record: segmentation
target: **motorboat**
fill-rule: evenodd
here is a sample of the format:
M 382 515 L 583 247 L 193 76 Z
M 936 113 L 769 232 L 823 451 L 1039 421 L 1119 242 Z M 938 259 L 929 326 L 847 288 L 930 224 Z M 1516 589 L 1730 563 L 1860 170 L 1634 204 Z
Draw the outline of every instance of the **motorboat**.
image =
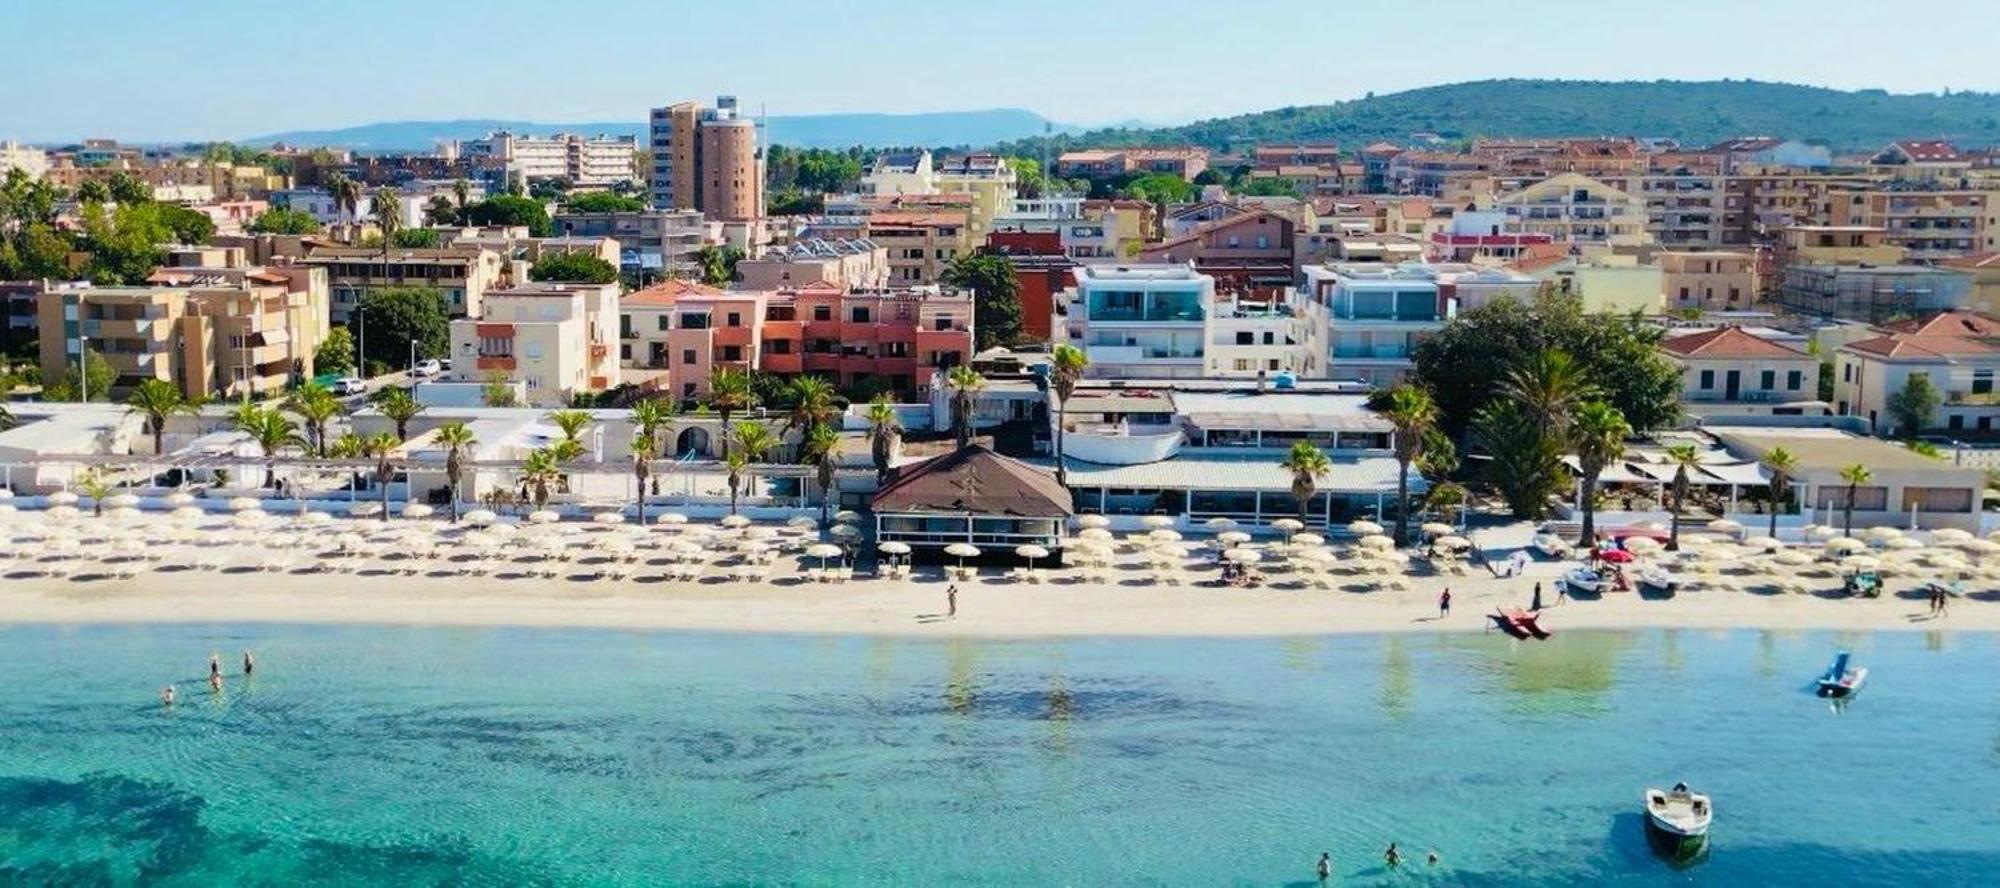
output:
M 1531 544 L 1534 549 L 1547 557 L 1561 559 L 1570 557 L 1573 551 L 1572 545 L 1558 535 L 1547 533 L 1538 533 L 1532 539 Z
M 1850 652 L 1843 650 L 1838 652 L 1834 660 L 1825 673 L 1816 680 L 1818 696 L 1833 698 L 1845 698 L 1859 691 L 1866 680 L 1868 669 L 1850 666 Z
M 1639 572 L 1638 581 L 1641 586 L 1658 590 L 1670 594 L 1676 592 L 1681 582 L 1678 577 L 1661 565 L 1650 565 Z
M 1598 571 L 1587 567 L 1578 567 L 1563 574 L 1559 581 L 1570 588 L 1574 592 L 1580 592 L 1596 594 L 1606 591 L 1609 585 L 1607 577 Z
M 1691 861 L 1706 851 L 1708 831 L 1711 823 L 1713 811 L 1709 797 L 1690 791 L 1685 783 L 1679 783 L 1669 790 L 1650 788 L 1645 791 L 1646 829 L 1649 842 L 1657 852 L 1677 862 Z

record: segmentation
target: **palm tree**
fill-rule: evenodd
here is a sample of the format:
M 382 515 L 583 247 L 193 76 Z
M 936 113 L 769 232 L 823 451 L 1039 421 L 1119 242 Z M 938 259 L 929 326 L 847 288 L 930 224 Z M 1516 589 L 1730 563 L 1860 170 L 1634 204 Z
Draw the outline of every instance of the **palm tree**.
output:
M 199 404 L 184 397 L 178 387 L 162 379 L 148 378 L 135 387 L 126 400 L 131 412 L 144 415 L 153 440 L 155 455 L 163 454 L 165 427 L 170 417 L 177 414 L 198 415 Z M 6 428 L 10 423 L 0 418 L 0 429 Z M 0 417 L 5 415 L 4 407 L 0 407 Z
M 1280 465 L 1292 473 L 1291 493 L 1297 506 L 1297 517 L 1303 523 L 1307 521 L 1310 502 L 1316 492 L 1318 480 L 1331 471 L 1331 461 L 1318 447 L 1307 441 L 1300 441 L 1295 443 Z
M 632 470 L 635 480 L 637 515 L 637 523 L 643 527 L 646 522 L 646 511 L 647 483 L 651 475 L 651 460 L 658 445 L 656 440 L 650 431 L 642 428 L 633 437 L 630 447 L 632 463 Z
M 1595 493 L 1599 477 L 1608 465 L 1623 456 L 1625 440 L 1633 431 L 1620 411 L 1603 401 L 1588 401 L 1576 409 L 1572 425 L 1572 441 L 1581 471 L 1580 496 L 1583 515 L 1579 545 L 1590 546 L 1595 545 Z
M 1699 466 L 1700 458 L 1699 452 L 1694 445 L 1671 445 L 1664 450 L 1670 462 L 1677 466 L 1672 482 L 1673 504 L 1670 516 L 1671 524 L 1670 539 L 1667 546 L 1669 550 L 1678 550 L 1678 537 L 1681 521 L 1681 512 L 1684 506 L 1689 486 L 1689 469 Z
M 258 445 L 264 454 L 266 475 L 264 486 L 275 487 L 275 459 L 287 448 L 307 449 L 308 444 L 300 434 L 298 425 L 278 411 L 258 408 L 253 405 L 245 405 L 249 410 L 240 409 L 234 419 L 237 430 L 245 433 Z
M 1595 395 L 1596 389 L 1585 377 L 1583 367 L 1566 351 L 1551 348 L 1540 351 L 1509 372 L 1501 387 L 1502 394 L 1517 401 L 1546 429 L 1559 440 L 1566 434 L 1569 417 L 1575 408 Z
M 952 394 L 952 419 L 958 448 L 962 449 L 968 446 L 971 438 L 973 421 L 973 396 L 986 386 L 986 382 L 982 375 L 966 365 L 953 366 L 948 373 L 946 383 Z
M 545 417 L 561 431 L 564 440 L 582 445 L 581 432 L 593 422 L 592 415 L 583 410 L 567 409 L 552 412 Z
M 870 430 L 871 453 L 877 473 L 878 484 L 887 483 L 891 459 L 902 430 L 897 413 L 885 394 L 878 394 L 870 403 L 867 414 Z
M 631 419 L 638 433 L 649 441 L 647 457 L 654 457 L 671 439 L 671 423 L 678 411 L 672 402 L 664 399 L 645 399 L 634 404 L 631 410 Z M 653 483 L 653 493 L 657 494 L 657 479 Z
M 807 375 L 796 377 L 787 385 L 786 392 L 793 405 L 788 410 L 784 429 L 787 433 L 795 431 L 803 433 L 818 425 L 828 422 L 840 413 L 837 391 L 823 377 Z M 806 453 L 801 448 L 801 462 L 805 461 Z
M 570 438 L 562 438 L 550 444 L 547 448 L 553 457 L 559 463 L 567 464 L 581 458 L 586 452 L 582 443 L 578 440 Z
M 1857 463 L 1842 469 L 1839 476 L 1847 483 L 1845 500 L 1843 506 L 1843 534 L 1852 536 L 1852 517 L 1859 486 L 1872 482 L 1873 478 L 1872 473 L 1865 465 Z
M 553 452 L 547 448 L 539 448 L 530 452 L 522 465 L 520 475 L 525 494 L 534 504 L 537 510 L 545 508 L 550 497 L 550 484 L 561 476 L 560 465 Z
M 381 520 L 385 522 L 389 520 L 389 485 L 395 475 L 395 466 L 391 457 L 402 442 L 396 437 L 384 431 L 365 438 L 362 442 L 363 452 L 376 460 L 373 478 L 379 489 L 381 504 Z
M 1399 465 L 1398 484 L 1398 513 L 1394 536 L 1399 546 L 1406 540 L 1408 528 L 1408 478 L 1411 465 L 1422 453 L 1424 440 L 1437 423 L 1439 416 L 1435 403 L 1426 390 L 1403 383 L 1388 392 L 1387 402 L 1380 414 L 1394 427 L 1394 455 Z
M 741 421 L 733 427 L 736 449 L 723 458 L 727 470 L 731 502 L 731 514 L 736 514 L 739 492 L 745 471 L 752 463 L 762 458 L 776 443 L 776 439 L 767 426 L 757 421 Z
M 1075 346 L 1063 344 L 1055 347 L 1052 352 L 1050 387 L 1057 396 L 1057 418 L 1055 438 L 1057 480 L 1060 484 L 1066 481 L 1064 438 L 1067 401 L 1071 398 L 1089 362 L 1086 352 Z
M 358 202 L 360 194 L 360 185 L 342 173 L 334 173 L 326 180 L 325 184 L 335 209 L 337 219 L 346 222 L 355 221 L 358 214 Z
M 460 225 L 469 224 L 469 199 L 470 189 L 468 181 L 463 176 L 455 179 L 452 185 L 452 190 L 457 209 L 456 223 Z
M 408 439 L 408 424 L 412 419 L 426 410 L 425 406 L 417 401 L 408 388 L 391 386 L 379 390 L 372 398 L 372 404 L 384 417 L 395 423 L 395 435 L 399 442 Z
M 395 189 L 385 186 L 378 189 L 373 196 L 372 217 L 381 233 L 384 261 L 386 270 L 396 235 L 400 228 L 400 201 Z
M 730 440 L 731 418 L 736 411 L 750 409 L 756 405 L 757 399 L 752 378 L 747 371 L 725 367 L 713 371 L 709 381 L 709 406 L 716 411 L 721 421 L 723 456 L 726 460 L 730 451 Z
M 339 400 L 330 390 L 315 382 L 307 382 L 292 393 L 284 404 L 284 408 L 299 416 L 304 425 L 314 453 L 325 455 L 328 446 L 327 427 L 331 420 L 345 411 Z
M 110 495 L 111 485 L 101 477 L 99 473 L 93 470 L 84 473 L 77 479 L 77 484 L 84 494 L 92 499 L 94 517 L 102 517 L 104 500 Z
M 464 467 L 463 463 L 465 452 L 476 444 L 476 438 L 467 424 L 461 421 L 452 421 L 442 425 L 436 430 L 435 442 L 447 449 L 446 470 L 449 485 L 451 518 L 455 523 L 459 518 L 459 497 Z
M 1788 492 L 1791 479 L 1799 469 L 1796 457 L 1781 447 L 1775 447 L 1764 455 L 1762 462 L 1771 473 L 1768 488 L 1770 502 L 1769 535 L 1775 537 L 1777 530 L 1778 516 L 1782 502 Z
M 831 500 L 831 487 L 834 481 L 837 462 L 836 448 L 840 438 L 839 432 L 830 425 L 824 423 L 813 426 L 800 446 L 805 461 L 815 466 L 815 479 L 822 492 L 821 515 L 821 525 L 827 524 L 828 505 Z

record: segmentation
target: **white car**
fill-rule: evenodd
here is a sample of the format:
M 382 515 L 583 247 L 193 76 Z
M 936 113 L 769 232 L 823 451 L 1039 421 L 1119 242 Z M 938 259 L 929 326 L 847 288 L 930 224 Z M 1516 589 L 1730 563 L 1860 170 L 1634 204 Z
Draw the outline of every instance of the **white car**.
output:
M 345 377 L 333 381 L 331 388 L 333 394 L 340 396 L 348 396 L 366 393 L 366 384 L 362 379 L 354 377 Z
M 420 378 L 436 376 L 441 372 L 442 368 L 439 361 L 434 359 L 427 359 L 416 363 L 410 372 L 412 376 Z

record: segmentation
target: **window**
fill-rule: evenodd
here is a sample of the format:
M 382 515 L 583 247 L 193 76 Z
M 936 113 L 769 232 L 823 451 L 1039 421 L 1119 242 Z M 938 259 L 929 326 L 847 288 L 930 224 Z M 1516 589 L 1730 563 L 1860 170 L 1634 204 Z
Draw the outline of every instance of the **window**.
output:
M 1700 383 L 1699 387 L 1704 390 L 1709 390 L 1714 388 L 1714 377 L 1715 375 L 1713 370 L 1704 370 L 1700 372 Z
M 656 317 L 657 321 L 657 330 L 663 332 L 670 329 L 670 321 L 669 316 L 665 314 L 661 314 Z
M 1955 414 L 1948 417 L 1947 428 L 1955 430 L 1964 429 L 1963 419 L 1962 415 Z
M 727 315 L 727 326 L 734 328 L 743 326 L 742 325 L 740 312 L 729 312 Z
M 724 345 L 721 350 L 721 359 L 725 361 L 742 361 L 742 346 L 734 345 Z
M 858 324 L 863 324 L 870 323 L 871 312 L 869 308 L 864 306 L 856 306 L 851 311 L 851 322 Z
M 1776 372 L 1773 370 L 1763 370 L 1760 375 L 1760 389 L 1769 390 L 1776 388 Z
M 1787 378 L 1787 389 L 1794 391 L 1801 389 L 1803 377 L 1802 371 L 1795 371 L 1788 371 Z
M 1843 363 L 1843 382 L 1853 382 L 1853 365 L 1850 363 Z
M 1271 345 L 1275 344 L 1274 336 L 1274 332 L 1270 331 L 1266 331 L 1263 333 L 1262 342 L 1265 345 Z
M 772 354 L 776 354 L 783 355 L 792 353 L 792 340 L 779 339 L 777 340 L 767 340 L 764 347 Z
M 1250 368 L 1250 363 L 1249 359 L 1235 359 L 1233 369 L 1240 372 L 1247 372 Z
M 1977 394 L 1991 393 L 1993 391 L 1994 371 L 1990 370 L 1976 370 L 1973 374 L 1971 385 L 1971 392 Z
M 692 365 L 697 363 L 696 349 L 684 349 L 682 355 L 682 364 Z
M 935 319 L 934 328 L 939 331 L 948 331 L 953 329 L 954 319 L 949 316 L 940 316 Z
M 620 361 L 630 361 L 632 358 L 632 352 L 630 344 L 620 344 Z
M 818 321 L 829 321 L 832 319 L 831 306 L 819 305 L 814 307 L 813 312 L 813 320 Z
M 1247 331 L 1238 331 L 1236 334 L 1236 345 L 1250 345 L 1254 344 L 1254 333 Z
M 538 359 L 542 357 L 542 348 L 540 343 L 534 342 L 530 342 L 525 344 L 524 352 L 526 357 L 532 359 Z

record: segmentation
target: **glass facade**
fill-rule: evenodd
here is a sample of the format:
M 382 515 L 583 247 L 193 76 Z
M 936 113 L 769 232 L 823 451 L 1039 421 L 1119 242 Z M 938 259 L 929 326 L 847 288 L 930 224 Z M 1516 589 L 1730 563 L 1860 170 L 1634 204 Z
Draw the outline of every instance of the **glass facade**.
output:
M 1086 305 L 1089 319 L 1093 321 L 1125 322 L 1200 322 L 1204 320 L 1199 290 L 1176 291 L 1092 290 L 1086 294 Z
M 1438 293 L 1434 287 L 1399 289 L 1374 288 L 1358 289 L 1340 288 L 1335 293 L 1331 309 L 1335 318 L 1365 320 L 1427 321 L 1439 320 Z

